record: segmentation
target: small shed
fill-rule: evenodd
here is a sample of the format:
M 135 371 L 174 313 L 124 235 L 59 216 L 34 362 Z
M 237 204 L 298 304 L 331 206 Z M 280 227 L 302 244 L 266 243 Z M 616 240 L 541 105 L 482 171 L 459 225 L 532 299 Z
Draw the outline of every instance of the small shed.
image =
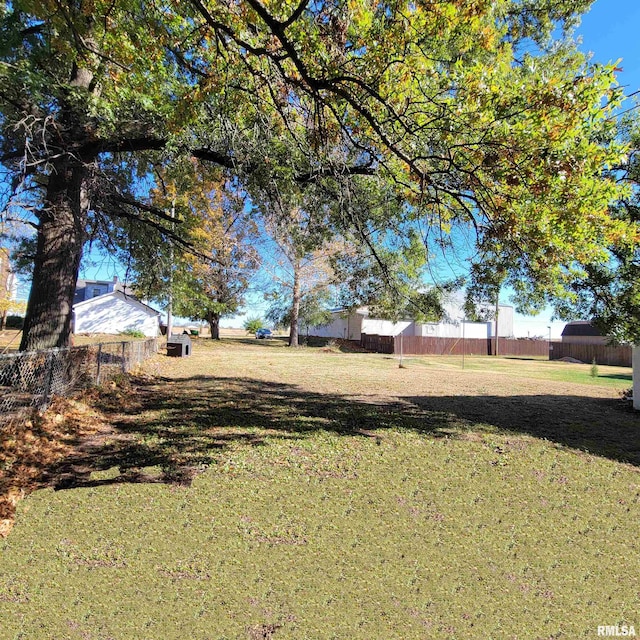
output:
M 607 336 L 603 335 L 600 330 L 589 321 L 574 321 L 566 324 L 562 332 L 561 337 L 563 344 L 579 344 L 606 345 L 608 341 Z
M 94 333 L 117 334 L 130 330 L 138 330 L 148 337 L 158 337 L 160 312 L 130 296 L 125 295 L 122 291 L 113 291 L 75 304 L 73 308 L 73 319 L 74 333 Z

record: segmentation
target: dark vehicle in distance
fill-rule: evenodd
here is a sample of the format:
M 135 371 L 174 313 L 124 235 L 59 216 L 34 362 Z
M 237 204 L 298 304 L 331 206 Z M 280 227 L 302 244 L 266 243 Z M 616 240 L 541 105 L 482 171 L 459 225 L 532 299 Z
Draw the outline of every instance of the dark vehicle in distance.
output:
M 255 335 L 256 339 L 265 339 L 270 338 L 272 337 L 272 333 L 269 329 L 263 328 L 256 330 Z

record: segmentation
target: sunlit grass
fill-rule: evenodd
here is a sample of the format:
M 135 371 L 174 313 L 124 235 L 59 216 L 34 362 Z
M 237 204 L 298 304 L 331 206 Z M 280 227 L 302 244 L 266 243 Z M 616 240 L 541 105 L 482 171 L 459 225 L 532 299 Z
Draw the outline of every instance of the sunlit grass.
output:
M 146 369 L 157 377 L 114 389 L 94 401 L 115 430 L 86 445 L 72 464 L 85 471 L 65 490 L 41 489 L 20 502 L 13 533 L 0 543 L 0 638 L 98 639 L 320 639 L 425 638 L 474 639 L 594 638 L 601 624 L 640 624 L 640 558 L 637 529 L 640 513 L 638 418 L 617 404 L 615 388 L 574 379 L 557 382 L 548 363 L 481 359 L 456 370 L 452 360 L 409 360 L 402 370 L 395 359 L 375 355 L 330 353 L 310 348 L 292 352 L 275 344 L 197 342 L 191 359 L 156 358 Z M 191 485 L 175 471 L 187 467 L 195 471 Z
M 405 358 L 405 364 L 409 364 L 413 361 L 419 364 L 447 368 L 458 368 L 473 371 L 484 371 L 540 380 L 568 382 L 617 388 L 629 387 L 632 383 L 632 369 L 628 367 L 618 367 L 602 365 L 598 365 L 598 375 L 594 377 L 591 371 L 591 363 L 587 364 L 571 363 L 560 361 L 549 361 L 545 359 L 531 358 L 501 357 L 466 357 L 463 363 L 462 356 L 443 356 L 421 357 L 410 356 Z

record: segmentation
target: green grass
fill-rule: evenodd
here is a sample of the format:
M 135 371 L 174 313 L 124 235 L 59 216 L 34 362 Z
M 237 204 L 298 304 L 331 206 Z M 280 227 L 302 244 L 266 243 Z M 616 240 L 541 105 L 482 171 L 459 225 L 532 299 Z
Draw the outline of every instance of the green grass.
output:
M 640 550 L 636 531 L 640 513 L 640 419 L 617 401 L 611 383 L 626 386 L 626 380 L 590 377 L 558 380 L 550 363 L 468 358 L 464 372 L 447 359 L 410 360 L 402 371 L 394 359 L 364 354 L 333 354 L 310 348 L 292 351 L 272 345 L 225 341 L 217 346 L 199 341 L 190 360 L 159 357 L 146 370 L 164 379 L 144 379 L 101 398 L 98 405 L 114 431 L 83 445 L 65 468 L 65 490 L 41 489 L 19 503 L 17 525 L 0 546 L 0 638 L 138 639 L 173 638 L 212 639 L 501 639 L 595 638 L 601 624 L 640 624 Z M 176 471 L 187 467 L 198 472 L 189 485 Z
M 567 363 L 560 361 L 550 361 L 541 358 L 493 357 L 470 357 L 465 358 L 464 368 L 473 371 L 484 371 L 533 379 L 620 388 L 625 385 L 629 388 L 632 384 L 632 368 L 598 365 L 598 375 L 592 376 L 592 364 Z M 423 357 L 409 356 L 404 358 L 409 363 L 413 360 L 418 364 L 462 369 L 462 356 L 445 356 Z

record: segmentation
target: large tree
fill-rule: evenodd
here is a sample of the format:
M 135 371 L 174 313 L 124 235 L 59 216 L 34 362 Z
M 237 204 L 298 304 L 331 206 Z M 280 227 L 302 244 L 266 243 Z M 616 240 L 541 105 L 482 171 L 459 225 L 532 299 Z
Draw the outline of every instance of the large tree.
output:
M 215 190 L 207 190 L 210 205 L 197 211 L 199 222 L 191 237 L 193 250 L 185 252 L 184 257 L 178 264 L 173 276 L 173 290 L 174 310 L 178 314 L 209 323 L 211 339 L 220 340 L 220 319 L 234 314 L 243 306 L 246 294 L 260 262 L 259 254 L 254 246 L 257 229 L 254 221 L 248 218 L 243 210 L 244 198 L 229 196 L 233 192 L 221 182 Z
M 319 300 L 327 298 L 331 287 L 337 284 L 336 275 L 331 263 L 332 256 L 345 251 L 345 243 L 336 237 L 328 224 L 325 207 L 306 193 L 296 202 L 290 197 L 274 197 L 263 213 L 263 226 L 270 241 L 262 250 L 265 256 L 264 265 L 270 281 L 264 296 L 271 304 L 266 316 L 274 325 L 289 326 L 289 347 L 299 347 L 299 327 L 302 311 L 302 319 L 316 307 Z
M 230 168 L 242 179 L 269 180 L 272 174 L 300 183 L 371 172 L 394 184 L 399 197 L 411 204 L 406 216 L 421 215 L 429 225 L 471 225 L 496 254 L 508 255 L 514 281 L 527 283 L 522 292 L 534 297 L 555 296 L 567 283 L 566 264 L 576 259 L 589 264 L 602 258 L 601 247 L 629 234 L 623 221 L 610 218 L 607 205 L 617 194 L 615 180 L 603 174 L 603 167 L 617 163 L 621 148 L 600 134 L 618 98 L 612 66 L 590 65 L 570 41 L 552 43 L 550 36 L 575 22 L 576 14 L 589 6 L 589 0 L 452 0 L 435 3 L 425 0 L 334 0 L 318 2 L 287 0 L 275 4 L 252 0 L 151 4 L 137 0 L 19 0 L 2 4 L 0 50 L 2 163 L 11 172 L 15 188 L 28 194 L 37 222 L 37 247 L 22 349 L 68 344 L 71 302 L 88 219 L 99 205 L 110 213 L 164 221 L 161 214 L 131 204 L 132 185 L 126 190 L 111 182 L 112 173 L 141 151 L 187 152 Z M 298 149 L 308 157 L 301 168 L 281 150 Z M 365 229 L 367 221 L 352 219 L 342 221 Z M 125 207 L 110 207 L 124 197 Z
M 623 242 L 613 242 L 608 245 L 606 259 L 596 263 L 578 264 L 574 266 L 572 282 L 567 296 L 557 301 L 556 312 L 561 318 L 569 320 L 579 317 L 591 320 L 603 333 L 620 343 L 640 344 L 640 240 Z M 613 168 L 613 172 L 621 182 L 629 187 L 627 195 L 611 205 L 612 215 L 634 226 L 640 236 L 640 115 L 633 109 L 618 120 L 616 134 L 629 143 L 629 153 L 621 164 Z
M 142 2 L 61 2 L 53 1 L 4 3 L 1 10 L 0 37 L 0 98 L 3 163 L 13 176 L 14 197 L 31 206 L 37 235 L 31 288 L 21 349 L 68 345 L 72 303 L 90 212 L 95 205 L 94 198 L 108 180 L 100 161 L 103 156 L 117 157 L 121 163 L 132 150 L 161 148 L 172 104 L 184 90 L 163 53 L 161 34 L 154 26 L 159 14 Z
M 121 220 L 115 236 L 121 261 L 128 266 L 128 277 L 139 295 L 164 305 L 171 303 L 174 314 L 208 322 L 212 339 L 219 339 L 219 322 L 222 317 L 234 314 L 244 303 L 244 296 L 259 265 L 259 256 L 256 249 L 257 225 L 246 213 L 246 198 L 225 172 L 218 167 L 191 160 L 184 160 L 158 170 L 155 187 L 151 191 L 149 208 L 158 211 L 170 211 L 163 228 L 149 228 L 148 220 L 132 219 Z

